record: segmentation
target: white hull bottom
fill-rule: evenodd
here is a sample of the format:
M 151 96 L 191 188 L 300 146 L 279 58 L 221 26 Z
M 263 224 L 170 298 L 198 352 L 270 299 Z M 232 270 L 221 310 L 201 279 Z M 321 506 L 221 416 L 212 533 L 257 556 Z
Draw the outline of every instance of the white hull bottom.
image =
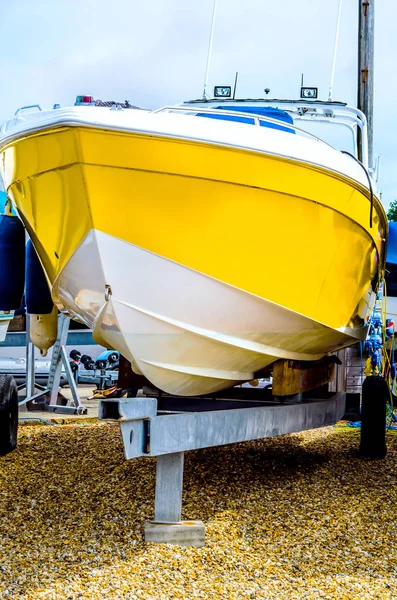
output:
M 92 230 L 82 242 L 54 283 L 53 296 L 60 309 L 81 320 L 93 329 L 96 341 L 102 345 L 116 349 L 130 361 L 135 372 L 143 374 L 152 384 L 169 393 L 190 396 L 211 393 L 255 378 L 255 373 L 280 358 L 303 360 L 315 360 L 336 349 L 357 341 L 358 335 L 365 338 L 365 330 L 334 330 L 294 312 L 104 233 Z M 111 295 L 105 300 L 105 286 L 111 286 Z

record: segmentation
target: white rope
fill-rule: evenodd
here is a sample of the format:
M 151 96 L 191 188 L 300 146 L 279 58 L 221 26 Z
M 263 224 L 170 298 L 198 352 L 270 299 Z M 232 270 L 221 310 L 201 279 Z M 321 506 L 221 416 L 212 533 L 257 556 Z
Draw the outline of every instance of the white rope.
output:
M 339 0 L 339 4 L 338 11 L 337 21 L 335 37 L 335 41 L 332 67 L 330 87 L 329 88 L 329 92 L 328 101 L 332 101 L 332 95 L 334 82 L 336 62 L 338 44 L 339 40 L 340 23 L 342 3 L 342 0 Z
M 212 19 L 211 32 L 210 36 L 206 68 L 204 85 L 203 94 L 203 99 L 207 99 L 207 88 L 209 72 L 210 63 L 212 51 L 212 48 L 214 32 L 217 3 L 217 0 L 214 0 Z

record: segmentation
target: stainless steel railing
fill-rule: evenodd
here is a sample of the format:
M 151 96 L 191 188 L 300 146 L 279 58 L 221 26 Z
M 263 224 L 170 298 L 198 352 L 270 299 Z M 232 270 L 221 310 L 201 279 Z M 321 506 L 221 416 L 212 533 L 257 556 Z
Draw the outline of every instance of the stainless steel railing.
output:
M 225 109 L 206 108 L 202 107 L 198 108 L 196 107 L 174 106 L 165 106 L 152 112 L 154 113 L 171 112 L 177 112 L 197 114 L 205 113 L 209 114 L 235 116 L 241 118 L 248 118 L 253 119 L 256 126 L 260 126 L 261 122 L 269 123 L 284 127 L 287 129 L 291 129 L 303 136 L 329 146 L 329 144 L 320 138 L 292 124 L 269 117 L 243 111 L 236 111 Z

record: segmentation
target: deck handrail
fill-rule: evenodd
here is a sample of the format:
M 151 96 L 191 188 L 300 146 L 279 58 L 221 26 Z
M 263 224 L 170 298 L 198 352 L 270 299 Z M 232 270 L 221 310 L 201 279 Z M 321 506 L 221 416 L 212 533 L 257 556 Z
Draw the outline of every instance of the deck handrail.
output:
M 243 118 L 245 117 L 253 119 L 256 126 L 260 126 L 260 122 L 262 121 L 292 129 L 302 135 L 328 146 L 332 147 L 332 146 L 320 138 L 300 128 L 293 124 L 288 123 L 269 117 L 243 111 L 236 111 L 220 109 L 184 107 L 185 106 L 164 106 L 152 112 L 154 113 L 158 113 L 170 111 L 174 111 L 198 113 L 205 113 L 218 115 L 221 114 Z

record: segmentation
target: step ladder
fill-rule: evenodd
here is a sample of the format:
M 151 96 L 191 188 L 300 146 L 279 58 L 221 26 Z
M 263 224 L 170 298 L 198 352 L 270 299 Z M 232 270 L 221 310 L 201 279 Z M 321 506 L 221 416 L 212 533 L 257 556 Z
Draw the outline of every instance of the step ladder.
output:
M 65 413 L 87 414 L 87 408 L 82 405 L 78 392 L 75 379 L 72 372 L 66 348 L 70 319 L 61 313 L 58 318 L 58 334 L 57 339 L 53 347 L 47 386 L 42 386 L 35 382 L 35 348 L 30 337 L 30 321 L 27 314 L 26 325 L 26 383 L 18 387 L 19 391 L 26 389 L 26 396 L 19 403 L 19 407 L 29 402 L 33 402 L 40 405 L 40 409 L 52 412 Z M 72 393 L 72 404 L 67 403 L 66 405 L 59 404 L 59 398 L 60 382 L 62 374 L 62 367 L 64 367 L 66 377 Z

